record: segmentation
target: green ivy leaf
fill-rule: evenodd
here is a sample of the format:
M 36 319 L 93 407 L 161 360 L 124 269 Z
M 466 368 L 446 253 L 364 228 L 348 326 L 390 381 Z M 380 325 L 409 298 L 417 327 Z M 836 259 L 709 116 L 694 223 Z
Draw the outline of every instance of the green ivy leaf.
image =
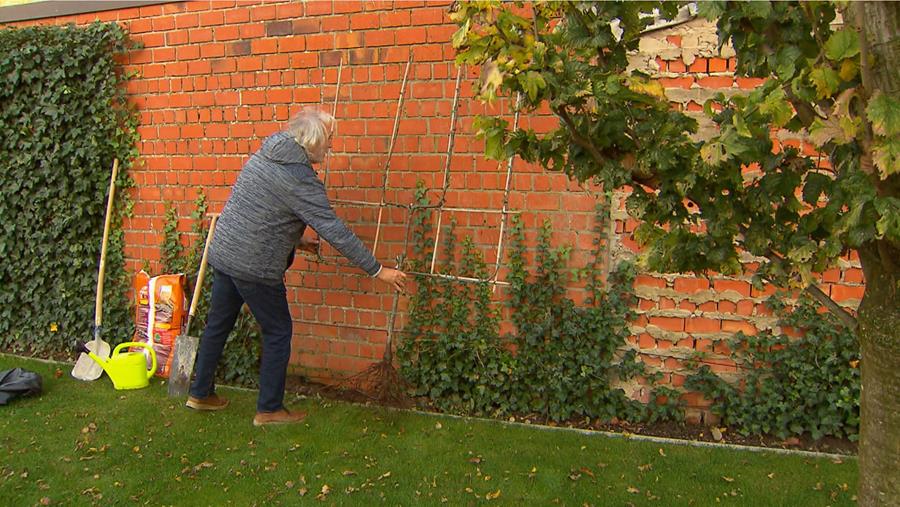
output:
M 883 136 L 894 136 L 900 134 L 900 102 L 895 98 L 881 92 L 881 90 L 877 90 L 870 100 L 866 110 L 866 114 L 872 125 L 873 134 Z
M 465 23 L 456 30 L 453 35 L 451 40 L 453 48 L 460 48 L 463 44 L 466 41 L 470 26 L 470 20 L 466 20 Z
M 539 91 L 547 86 L 544 79 L 538 72 L 533 71 L 529 71 L 519 75 L 519 80 L 529 99 L 533 101 L 537 98 Z
M 709 20 L 716 20 L 727 10 L 727 1 L 717 0 L 714 1 L 710 1 L 698 2 L 697 9 L 699 16 Z
M 893 241 L 900 241 L 900 199 L 891 197 L 875 199 L 874 203 L 875 207 L 880 216 L 875 225 L 878 239 L 886 237 Z
M 886 179 L 889 176 L 900 172 L 900 137 L 894 137 L 892 138 L 883 140 L 874 143 L 872 151 L 873 162 L 877 168 L 882 179 Z
M 830 142 L 834 142 L 838 144 L 846 144 L 854 140 L 854 136 L 848 136 L 848 130 L 841 123 L 841 119 L 832 117 L 826 119 L 816 118 L 811 125 L 809 129 L 809 138 L 817 147 L 821 147 Z M 849 125 L 851 131 L 854 124 Z
M 839 74 L 835 70 L 830 67 L 816 67 L 809 73 L 810 80 L 815 87 L 818 99 L 830 97 L 836 92 L 839 87 L 841 82 Z
M 858 35 L 852 28 L 844 28 L 833 33 L 825 44 L 825 53 L 828 58 L 833 61 L 839 61 L 844 59 L 851 58 L 858 55 L 860 51 L 860 47 Z
M 802 194 L 804 202 L 814 206 L 818 203 L 820 197 L 825 190 L 833 184 L 834 180 L 825 174 L 812 172 L 806 175 L 805 183 L 803 189 Z
M 769 56 L 769 64 L 775 71 L 779 78 L 786 81 L 792 78 L 796 72 L 796 65 L 802 61 L 802 53 L 799 47 L 790 45 L 780 49 L 773 55 Z M 768 4 L 768 2 L 751 2 L 754 3 L 763 3 Z
M 784 91 L 780 88 L 776 88 L 773 92 L 766 96 L 765 100 L 760 104 L 760 111 L 770 116 L 774 127 L 778 128 L 784 127 L 792 118 L 794 114 L 791 105 L 786 98 Z

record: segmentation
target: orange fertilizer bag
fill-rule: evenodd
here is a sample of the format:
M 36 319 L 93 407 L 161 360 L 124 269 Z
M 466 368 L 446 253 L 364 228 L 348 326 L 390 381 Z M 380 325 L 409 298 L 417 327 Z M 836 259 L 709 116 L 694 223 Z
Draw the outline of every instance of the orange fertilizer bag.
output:
M 168 378 L 173 358 L 172 353 L 176 337 L 180 334 L 186 306 L 185 293 L 186 276 L 182 274 L 169 274 L 152 277 L 142 270 L 135 276 L 134 287 L 136 314 L 135 312 L 135 333 L 133 341 L 149 343 L 157 357 L 157 376 Z

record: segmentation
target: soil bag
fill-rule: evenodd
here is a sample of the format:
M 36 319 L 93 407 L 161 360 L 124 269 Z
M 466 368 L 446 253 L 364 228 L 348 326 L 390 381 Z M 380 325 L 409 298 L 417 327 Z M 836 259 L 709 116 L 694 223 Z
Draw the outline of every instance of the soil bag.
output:
M 134 285 L 135 305 L 136 309 L 135 320 L 135 333 L 132 341 L 148 343 L 156 353 L 158 365 L 156 376 L 168 378 L 173 358 L 172 353 L 176 337 L 181 333 L 182 322 L 185 316 L 184 288 L 186 284 L 186 276 L 182 274 L 169 274 L 151 277 L 144 270 L 135 275 Z M 142 348 L 132 350 L 140 350 L 148 356 L 148 368 L 150 364 L 149 352 Z
M 6 405 L 10 400 L 20 396 L 24 396 L 39 395 L 42 391 L 42 377 L 36 373 L 18 368 L 0 371 L 0 405 Z

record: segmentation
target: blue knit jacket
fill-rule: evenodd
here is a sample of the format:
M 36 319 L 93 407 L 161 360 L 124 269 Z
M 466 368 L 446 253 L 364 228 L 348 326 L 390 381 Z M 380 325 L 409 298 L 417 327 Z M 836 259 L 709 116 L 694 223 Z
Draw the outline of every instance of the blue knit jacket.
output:
M 234 278 L 272 285 L 282 283 L 284 274 L 293 258 L 293 251 L 308 225 L 350 261 L 373 277 L 380 271 L 381 265 L 359 239 L 335 213 L 329 202 L 324 185 L 312 168 L 304 148 L 287 132 L 279 132 L 267 138 L 259 150 L 251 156 L 242 169 L 218 221 L 208 255 L 210 265 Z

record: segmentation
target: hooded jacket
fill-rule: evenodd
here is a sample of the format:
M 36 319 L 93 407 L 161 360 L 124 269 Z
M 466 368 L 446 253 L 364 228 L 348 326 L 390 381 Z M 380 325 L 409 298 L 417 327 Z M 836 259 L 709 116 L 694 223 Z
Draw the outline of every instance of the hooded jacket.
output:
M 329 202 L 324 185 L 311 166 L 306 152 L 288 132 L 279 132 L 267 138 L 257 152 L 253 154 L 242 169 L 218 220 L 208 255 L 209 263 L 217 270 L 237 279 L 272 285 L 283 283 L 284 273 L 293 259 L 293 252 L 307 225 L 349 260 L 370 275 L 376 276 L 382 266 L 357 237 L 335 213 Z

